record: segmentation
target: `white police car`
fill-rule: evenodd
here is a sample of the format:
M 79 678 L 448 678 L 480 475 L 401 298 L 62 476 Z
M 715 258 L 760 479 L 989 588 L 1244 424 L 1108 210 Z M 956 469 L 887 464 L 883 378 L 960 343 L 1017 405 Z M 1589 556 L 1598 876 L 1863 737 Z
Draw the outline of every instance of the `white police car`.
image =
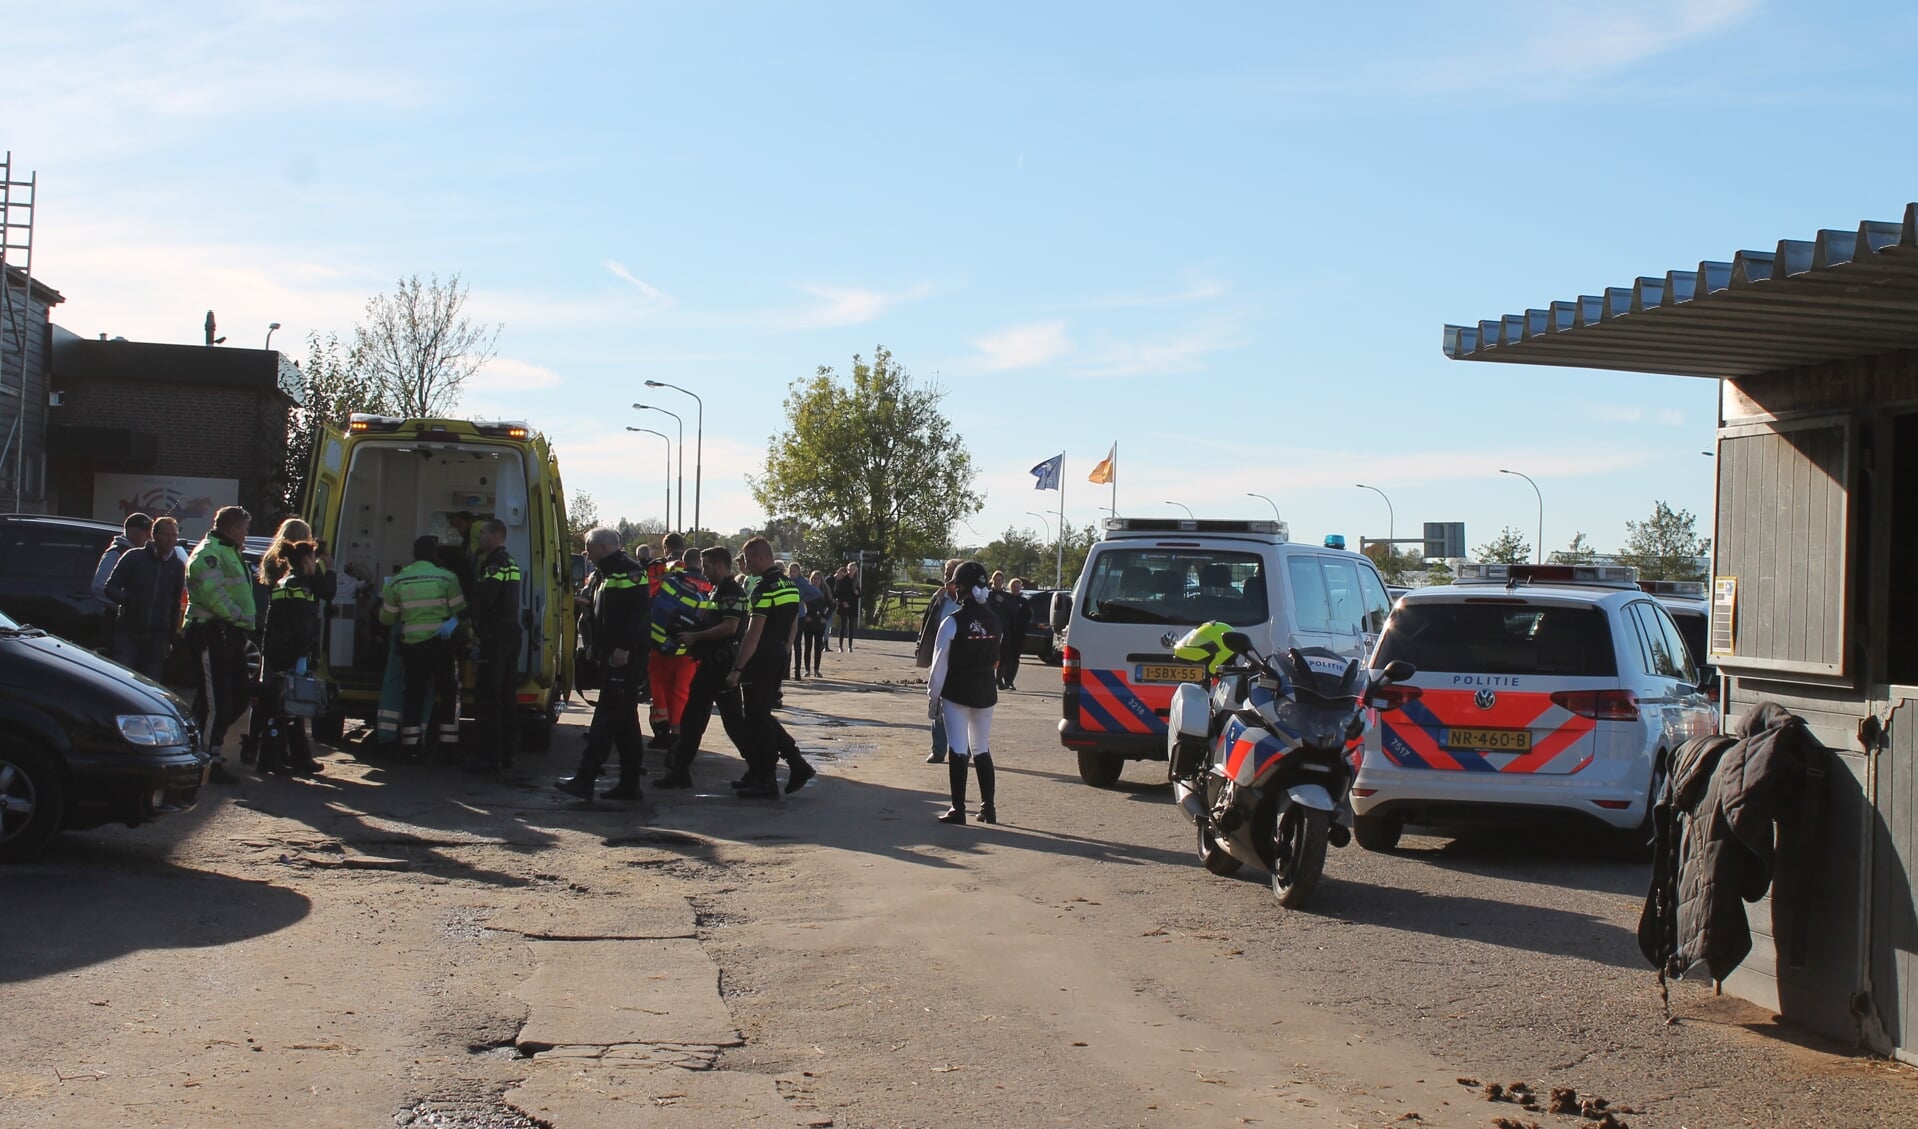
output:
M 1415 590 L 1401 598 L 1370 659 L 1374 671 L 1402 658 L 1418 670 L 1412 679 L 1377 691 L 1384 708 L 1370 731 L 1352 794 L 1356 837 L 1368 850 L 1392 850 L 1406 823 L 1428 826 L 1523 822 L 1596 827 L 1635 847 L 1649 838 L 1651 802 L 1670 753 L 1684 740 L 1717 730 L 1718 718 L 1677 625 L 1656 599 L 1639 588 L 1634 569 L 1602 566 L 1467 565 L 1453 585 Z

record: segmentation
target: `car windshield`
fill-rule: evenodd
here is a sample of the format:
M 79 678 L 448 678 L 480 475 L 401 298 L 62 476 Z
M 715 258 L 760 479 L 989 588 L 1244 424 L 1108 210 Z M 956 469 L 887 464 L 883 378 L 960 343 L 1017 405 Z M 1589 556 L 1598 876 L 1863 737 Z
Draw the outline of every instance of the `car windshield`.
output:
M 17 631 L 21 629 L 21 625 L 10 617 L 3 613 L 0 613 L 0 631 Z
M 1261 559 L 1256 553 L 1194 548 L 1140 547 L 1110 549 L 1096 556 L 1084 585 L 1084 603 L 1080 613 L 1090 620 L 1117 623 L 1192 625 L 1216 620 L 1236 626 L 1252 626 L 1270 619 Z
M 1408 661 L 1420 671 L 1508 675 L 1616 676 L 1617 666 L 1610 628 L 1604 612 L 1598 609 L 1499 601 L 1465 603 L 1405 601 L 1389 621 L 1371 664 L 1377 669 L 1398 658 Z

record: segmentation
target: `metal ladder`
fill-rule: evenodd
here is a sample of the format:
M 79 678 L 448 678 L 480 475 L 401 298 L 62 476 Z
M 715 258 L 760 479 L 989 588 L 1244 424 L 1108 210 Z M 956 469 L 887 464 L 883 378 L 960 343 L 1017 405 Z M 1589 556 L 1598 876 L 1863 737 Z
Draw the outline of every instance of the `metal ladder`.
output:
M 0 483 L 5 481 L 11 454 L 12 511 L 19 512 L 21 504 L 25 443 L 22 431 L 27 408 L 26 399 L 29 334 L 38 328 L 32 313 L 32 284 L 33 216 L 38 172 L 17 179 L 10 149 L 0 161 L 0 401 L 11 397 L 13 405 L 4 443 L 0 443 Z

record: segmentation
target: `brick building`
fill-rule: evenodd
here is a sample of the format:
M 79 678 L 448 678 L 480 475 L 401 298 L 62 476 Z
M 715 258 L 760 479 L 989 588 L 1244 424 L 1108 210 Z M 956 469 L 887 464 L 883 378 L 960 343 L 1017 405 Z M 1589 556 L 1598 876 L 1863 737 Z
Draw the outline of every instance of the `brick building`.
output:
M 254 514 L 256 533 L 278 521 L 285 484 L 287 424 L 300 387 L 299 369 L 276 351 L 86 339 L 53 327 L 51 388 L 59 402 L 46 429 L 48 511 L 116 520 L 116 512 L 131 508 L 176 513 L 189 533 L 202 531 L 213 507 L 236 502 Z

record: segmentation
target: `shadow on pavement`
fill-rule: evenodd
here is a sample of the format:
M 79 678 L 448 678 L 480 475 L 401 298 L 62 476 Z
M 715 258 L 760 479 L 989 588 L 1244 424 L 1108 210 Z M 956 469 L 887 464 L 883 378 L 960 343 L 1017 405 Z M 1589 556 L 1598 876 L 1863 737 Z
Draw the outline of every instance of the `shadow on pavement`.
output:
M 1546 956 L 1580 958 L 1617 968 L 1642 970 L 1645 964 L 1633 932 L 1590 914 L 1547 907 L 1529 906 L 1498 898 L 1438 893 L 1340 879 L 1329 872 L 1313 899 L 1309 912 L 1346 922 L 1535 952 Z M 1264 881 L 1264 874 L 1254 874 L 1254 879 Z
M 312 905 L 304 895 L 282 887 L 178 866 L 154 859 L 151 843 L 70 835 L 59 838 L 40 862 L 9 866 L 5 873 L 7 956 L 0 963 L 0 983 L 27 981 L 78 969 L 143 951 L 211 948 L 276 932 L 305 919 Z M 88 897 L 74 898 L 76 887 L 88 890 Z
M 1417 842 L 1402 843 L 1398 855 L 1463 874 L 1643 899 L 1650 884 L 1650 865 L 1618 859 L 1615 843 L 1586 834 L 1518 829 L 1485 829 L 1459 833 L 1457 837 L 1425 849 Z

